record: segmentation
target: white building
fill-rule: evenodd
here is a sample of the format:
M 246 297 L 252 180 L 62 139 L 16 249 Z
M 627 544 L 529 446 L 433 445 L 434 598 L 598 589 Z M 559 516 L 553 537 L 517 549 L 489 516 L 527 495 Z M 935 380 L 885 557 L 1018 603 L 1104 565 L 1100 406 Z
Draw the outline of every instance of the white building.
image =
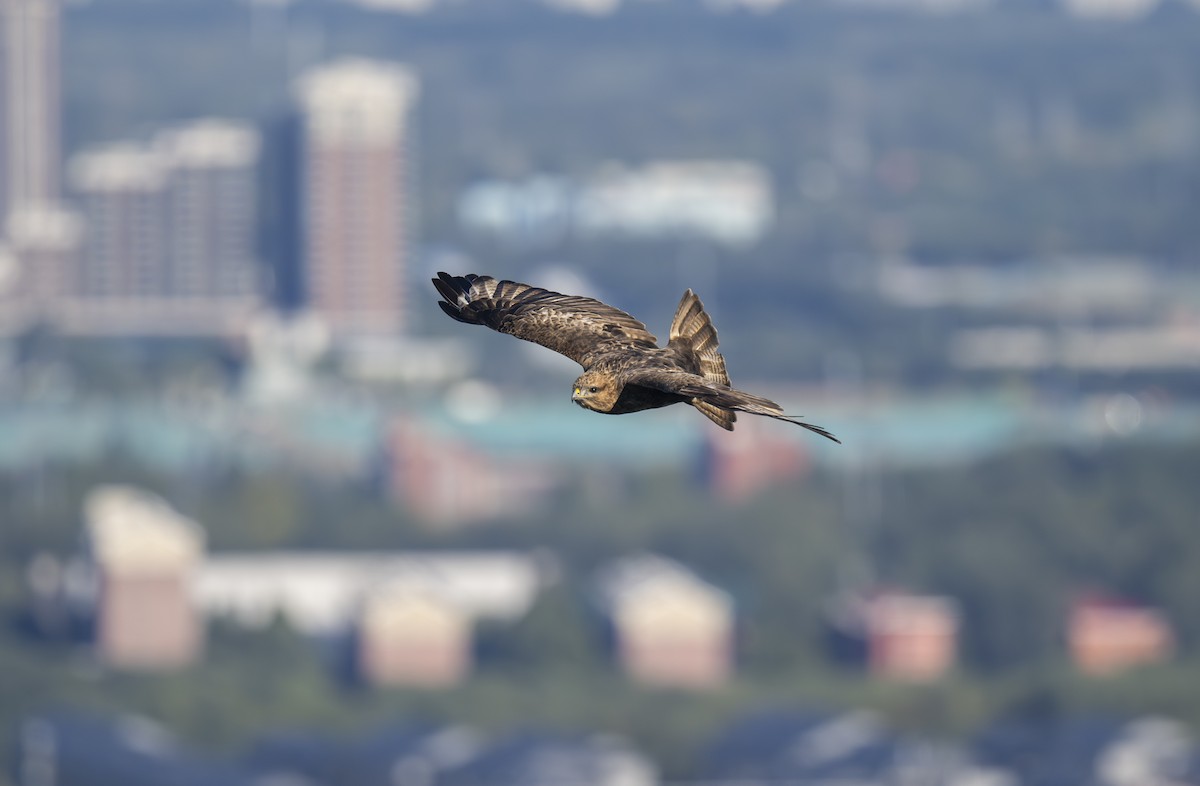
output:
M 648 237 L 679 235 L 696 235 L 731 245 L 754 243 L 768 229 L 774 215 L 772 191 L 769 176 L 760 165 L 737 161 L 662 161 L 635 170 L 617 166 L 605 169 L 584 188 L 576 209 L 577 227 L 582 234 L 611 234 Z
M 466 229 L 521 242 L 538 242 L 557 239 L 570 231 L 581 237 L 668 238 L 699 238 L 734 247 L 755 243 L 771 228 L 775 213 L 773 190 L 768 172 L 753 162 L 725 160 L 657 161 L 637 168 L 611 164 L 578 184 L 560 177 L 541 175 L 517 182 L 484 181 L 471 186 L 459 200 L 459 220 Z
M 85 555 L 63 568 L 40 566 L 37 597 L 64 605 L 60 610 L 94 616 L 97 652 L 107 663 L 124 668 L 175 668 L 191 662 L 202 651 L 205 618 L 222 618 L 246 627 L 264 627 L 281 618 L 300 633 L 319 638 L 353 638 L 358 643 L 362 673 L 373 682 L 442 685 L 461 679 L 471 667 L 471 631 L 477 619 L 514 620 L 526 615 L 545 585 L 557 580 L 557 562 L 546 552 L 487 551 L 405 552 L 275 552 L 207 555 L 204 529 L 152 494 L 124 486 L 103 486 L 91 492 L 84 503 Z
M 1150 13 L 1160 4 L 1161 0 L 1059 0 L 1068 13 L 1075 17 L 1091 19 L 1130 20 L 1142 17 Z
M 280 615 L 299 631 L 314 635 L 330 635 L 345 631 L 356 621 L 362 602 L 374 592 L 400 584 L 438 598 L 472 618 L 517 619 L 528 611 L 541 588 L 554 577 L 554 562 L 545 554 L 518 552 L 343 553 L 278 551 L 260 554 L 231 554 L 211 556 L 197 572 L 193 589 L 197 604 L 210 616 L 224 616 L 246 626 L 263 626 Z

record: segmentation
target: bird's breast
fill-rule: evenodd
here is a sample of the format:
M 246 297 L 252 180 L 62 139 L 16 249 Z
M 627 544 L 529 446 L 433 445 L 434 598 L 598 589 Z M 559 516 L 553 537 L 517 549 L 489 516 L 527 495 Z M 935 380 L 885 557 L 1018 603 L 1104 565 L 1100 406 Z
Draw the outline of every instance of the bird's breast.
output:
M 685 397 L 675 394 L 633 384 L 626 384 L 613 407 L 607 411 L 611 414 L 622 414 L 667 406 L 673 404 L 687 401 Z

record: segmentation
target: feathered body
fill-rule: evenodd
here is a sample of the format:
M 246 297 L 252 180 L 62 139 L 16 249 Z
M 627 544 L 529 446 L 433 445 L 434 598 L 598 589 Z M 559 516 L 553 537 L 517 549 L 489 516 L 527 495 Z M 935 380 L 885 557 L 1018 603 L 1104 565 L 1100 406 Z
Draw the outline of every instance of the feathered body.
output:
M 577 361 L 585 371 L 575 382 L 572 399 L 582 407 L 606 414 L 623 414 L 681 403 L 690 404 L 723 429 L 732 431 L 738 411 L 770 417 L 798 425 L 839 443 L 829 431 L 788 415 L 773 401 L 732 388 L 711 320 L 698 297 L 689 289 L 684 293 L 671 324 L 667 346 L 661 347 L 644 324 L 625 312 L 591 298 L 567 295 L 519 283 L 478 275 L 453 276 L 441 273 L 432 281 L 444 300 L 438 302 L 443 311 L 457 321 L 485 326 L 544 346 Z

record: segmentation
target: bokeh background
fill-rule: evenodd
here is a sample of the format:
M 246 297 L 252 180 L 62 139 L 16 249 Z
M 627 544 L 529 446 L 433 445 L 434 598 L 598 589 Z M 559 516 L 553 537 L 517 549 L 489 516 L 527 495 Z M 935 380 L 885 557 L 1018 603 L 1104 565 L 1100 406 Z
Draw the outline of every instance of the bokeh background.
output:
M 210 0 L 0 0 L 0 785 L 25 786 L 202 784 L 248 786 L 646 785 L 668 783 L 1153 785 L 1200 783 L 1200 8 L 1194 0 Z M 731 435 L 684 407 L 605 419 L 569 403 L 573 364 L 540 348 L 445 319 L 427 279 L 438 270 L 487 274 L 607 300 L 664 335 L 681 291 L 693 287 L 712 313 L 734 382 L 834 431 L 842 447 L 776 421 L 744 417 Z

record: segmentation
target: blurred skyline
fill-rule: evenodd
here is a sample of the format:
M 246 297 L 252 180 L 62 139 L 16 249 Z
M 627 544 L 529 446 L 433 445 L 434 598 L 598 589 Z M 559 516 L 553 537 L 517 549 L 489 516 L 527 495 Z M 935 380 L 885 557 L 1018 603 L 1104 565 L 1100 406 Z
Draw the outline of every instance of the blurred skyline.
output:
M 1200 784 L 1200 569 L 1200 222 L 1200 3 L 1195 0 L 97 0 L 0 0 L 0 674 L 0 735 L 9 741 L 0 786 L 161 783 L 274 784 L 661 783 Z M 728 435 L 688 409 L 601 418 L 568 402 L 573 364 L 544 349 L 445 319 L 427 279 L 436 271 L 485 274 L 605 300 L 664 334 L 680 291 L 694 288 L 713 316 L 735 385 L 767 394 L 845 441 L 828 447 L 783 424 L 747 417 Z

